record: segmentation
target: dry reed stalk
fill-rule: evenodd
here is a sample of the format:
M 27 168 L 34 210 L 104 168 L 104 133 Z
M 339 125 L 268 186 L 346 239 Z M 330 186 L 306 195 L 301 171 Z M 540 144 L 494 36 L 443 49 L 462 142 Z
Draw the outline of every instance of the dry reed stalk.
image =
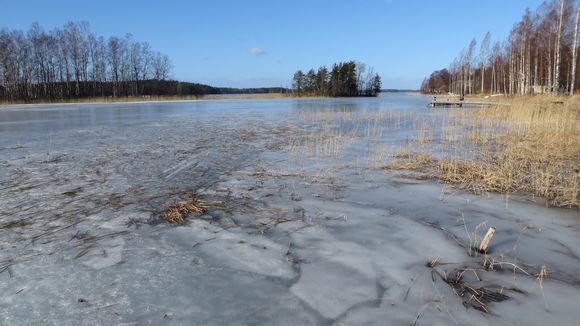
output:
M 536 276 L 536 282 L 539 286 L 545 306 L 546 310 L 549 310 L 548 305 L 545 296 L 543 285 L 544 280 L 548 277 L 548 269 L 546 265 L 544 263 L 541 268 L 539 272 Z

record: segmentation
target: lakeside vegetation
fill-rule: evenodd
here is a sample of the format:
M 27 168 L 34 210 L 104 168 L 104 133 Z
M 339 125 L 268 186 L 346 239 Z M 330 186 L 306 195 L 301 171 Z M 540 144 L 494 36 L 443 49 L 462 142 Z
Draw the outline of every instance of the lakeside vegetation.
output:
M 580 13 L 580 6 L 577 1 L 561 0 L 547 0 L 535 11 L 526 10 L 521 20 L 515 24 L 507 40 L 491 43 L 491 36 L 489 32 L 484 37 L 479 47 L 479 51 L 477 55 L 477 42 L 475 38 L 459 54 L 447 68 L 435 71 L 423 82 L 421 89 L 423 93 L 445 93 L 450 92 L 463 95 L 480 94 L 529 95 L 540 94 L 573 94 L 578 88 L 578 33 Z
M 489 108 L 445 111 L 448 116 L 442 141 L 448 144 L 441 154 L 425 146 L 402 149 L 387 168 L 417 170 L 434 177 L 438 180 L 477 193 L 494 192 L 506 194 L 523 193 L 546 198 L 550 206 L 580 208 L 580 97 L 573 95 L 578 88 L 578 32 L 580 20 L 580 2 L 565 0 L 547 0 L 535 11 L 526 10 L 521 20 L 515 24 L 507 40 L 495 42 L 490 50 L 491 36 L 487 32 L 476 55 L 477 42 L 474 38 L 448 68 L 433 72 L 422 84 L 421 91 L 425 94 L 451 93 L 474 97 L 485 95 L 506 95 L 511 97 L 498 97 L 489 103 L 496 103 Z M 424 143 L 418 138 L 416 144 Z M 546 97 L 533 95 L 551 95 Z
M 578 89 L 578 33 L 580 18 L 580 2 L 567 0 L 547 0 L 535 11 L 526 10 L 521 20 L 514 25 L 507 40 L 495 43 L 490 50 L 490 33 L 486 34 L 479 49 L 479 55 L 475 55 L 477 43 L 475 38 L 447 68 L 433 72 L 422 84 L 421 93 L 452 93 L 475 97 L 486 94 L 516 96 L 508 98 L 496 97 L 489 108 L 448 111 L 446 131 L 441 137 L 448 147 L 436 150 L 420 137 L 415 141 L 422 146 L 401 149 L 387 168 L 418 170 L 439 180 L 477 193 L 494 192 L 506 194 L 523 193 L 546 198 L 550 206 L 580 208 L 580 97 L 573 95 Z M 530 95 L 551 95 L 548 97 L 534 97 Z
M 380 76 L 371 68 L 367 69 L 365 64 L 352 61 L 338 63 L 333 65 L 330 72 L 324 65 L 316 70 L 311 69 L 306 73 L 299 69 L 293 76 L 293 93 L 299 96 L 319 96 L 342 97 L 348 97 L 365 96 L 369 97 L 376 96 L 380 93 L 382 84 Z
M 548 205 L 557 207 L 580 208 L 580 97 L 567 97 L 561 96 L 555 101 L 553 97 L 521 97 L 504 99 L 501 104 L 493 107 L 469 110 L 452 110 L 444 111 L 444 123 L 440 130 L 434 130 L 430 122 L 423 122 L 417 137 L 404 146 L 385 168 L 391 170 L 413 170 L 440 181 L 480 194 L 491 192 L 506 194 L 524 194 L 546 198 Z

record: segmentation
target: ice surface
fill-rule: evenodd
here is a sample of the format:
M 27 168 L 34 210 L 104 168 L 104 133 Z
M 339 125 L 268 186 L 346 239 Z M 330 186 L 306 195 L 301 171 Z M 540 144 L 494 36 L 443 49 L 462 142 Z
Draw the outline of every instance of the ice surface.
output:
M 417 132 L 423 120 L 436 124 L 441 117 L 425 108 L 425 97 L 389 95 L 374 99 L 216 101 L 183 103 L 52 106 L 0 109 L 0 325 L 91 325 L 98 324 L 153 325 L 410 325 L 514 325 L 575 325 L 580 319 L 580 215 L 578 210 L 552 209 L 527 197 L 493 195 L 475 196 L 428 181 L 410 178 L 405 172 L 393 173 L 379 169 L 389 156 Z M 462 280 L 471 287 L 500 288 L 510 299 L 489 304 L 490 314 L 467 307 L 440 275 L 451 275 L 459 270 L 465 271 Z M 159 221 L 164 208 L 177 202 L 191 200 L 192 194 L 211 204 L 205 216 L 190 216 L 187 225 L 171 226 Z M 484 255 L 469 255 L 471 242 L 480 240 L 489 225 L 498 228 L 488 256 L 494 263 L 495 271 L 483 271 Z M 548 269 L 547 279 L 536 277 L 544 264 Z M 426 265 L 435 258 L 439 259 L 434 269 Z

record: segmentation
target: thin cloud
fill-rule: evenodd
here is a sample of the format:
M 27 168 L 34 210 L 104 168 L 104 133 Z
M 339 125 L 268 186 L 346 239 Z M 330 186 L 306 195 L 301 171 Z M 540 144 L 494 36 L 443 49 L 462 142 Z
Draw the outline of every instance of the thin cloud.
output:
M 266 50 L 261 48 L 251 48 L 249 51 L 252 56 L 263 56 L 267 54 Z

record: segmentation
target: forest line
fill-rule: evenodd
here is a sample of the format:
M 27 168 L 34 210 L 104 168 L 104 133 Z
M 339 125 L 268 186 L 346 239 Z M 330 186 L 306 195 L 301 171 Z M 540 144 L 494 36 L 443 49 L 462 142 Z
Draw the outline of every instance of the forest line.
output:
M 481 94 L 529 95 L 538 94 L 573 94 L 578 88 L 578 33 L 580 13 L 580 3 L 576 0 L 548 0 L 543 2 L 539 8 L 534 11 L 527 9 L 519 22 L 514 25 L 507 40 L 491 42 L 491 33 L 487 33 L 481 43 L 477 54 L 477 42 L 475 38 L 459 54 L 447 68 L 435 71 L 422 83 L 421 89 L 423 93 L 445 93 L 449 92 L 462 95 Z
M 167 89 L 167 85 L 159 82 L 169 79 L 171 64 L 169 56 L 153 50 L 147 42 L 137 42 L 130 33 L 122 37 L 112 36 L 106 39 L 93 33 L 86 22 L 68 22 L 61 28 L 46 31 L 37 23 L 32 24 L 28 31 L 1 29 L 0 34 L 0 99 L 10 101 L 54 100 L 86 97 L 109 96 L 115 97 L 143 95 L 147 92 L 160 93 Z
M 239 89 L 233 88 L 215 87 L 197 83 L 175 81 L 170 79 L 172 66 L 169 56 L 152 49 L 148 43 L 136 41 L 130 33 L 122 37 L 112 36 L 106 39 L 93 33 L 87 22 L 68 22 L 61 28 L 45 31 L 38 23 L 34 23 L 27 31 L 18 30 L 0 29 L 0 101 L 9 102 L 56 102 L 62 100 L 89 98 L 111 98 L 145 96 L 196 96 L 212 94 L 287 93 L 292 90 L 281 87 Z M 315 70 L 311 69 L 305 73 L 299 70 L 294 74 L 292 94 L 300 96 L 324 96 L 335 97 L 376 96 L 381 90 L 381 78 L 374 70 L 359 62 L 349 61 L 334 64 L 330 70 L 323 66 Z
M 33 23 L 28 31 L 0 29 L 0 101 L 9 102 L 54 102 L 86 98 L 111 98 L 145 96 L 197 96 L 213 94 L 287 93 L 288 89 L 280 87 L 260 88 L 239 88 L 215 87 L 203 84 L 171 80 L 172 65 L 169 56 L 152 49 L 148 42 L 137 42 L 130 33 L 122 37 L 112 36 L 106 39 L 93 33 L 86 22 L 68 22 L 61 28 L 46 31 L 37 23 Z

